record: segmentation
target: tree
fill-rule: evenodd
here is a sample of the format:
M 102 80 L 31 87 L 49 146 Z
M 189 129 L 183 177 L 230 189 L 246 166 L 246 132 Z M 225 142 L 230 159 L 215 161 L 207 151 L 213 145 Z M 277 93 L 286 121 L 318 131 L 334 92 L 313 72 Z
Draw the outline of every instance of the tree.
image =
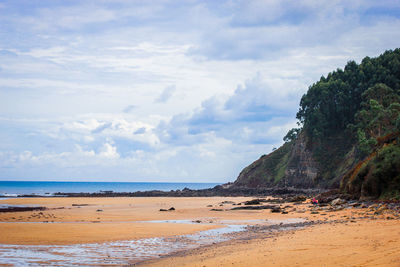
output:
M 400 117 L 400 98 L 393 89 L 384 84 L 379 83 L 366 90 L 362 95 L 363 99 L 362 108 L 356 115 L 357 129 L 357 135 L 360 148 L 362 152 L 366 154 L 370 153 L 372 148 L 378 143 L 377 140 L 387 135 L 398 131 L 397 122 Z
M 297 137 L 301 130 L 301 128 L 294 128 L 290 129 L 283 139 L 286 142 L 290 142 L 296 139 L 297 139 Z

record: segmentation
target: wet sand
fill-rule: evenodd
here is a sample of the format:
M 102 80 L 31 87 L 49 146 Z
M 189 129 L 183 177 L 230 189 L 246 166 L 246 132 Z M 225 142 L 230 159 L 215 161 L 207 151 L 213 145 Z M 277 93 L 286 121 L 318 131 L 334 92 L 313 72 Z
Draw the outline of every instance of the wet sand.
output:
M 293 220 L 302 219 L 316 224 L 302 229 L 269 233 L 260 232 L 245 240 L 233 240 L 185 252 L 144 263 L 151 266 L 226 266 L 259 266 L 274 265 L 283 266 L 306 265 L 381 265 L 400 266 L 400 223 L 399 216 L 386 211 L 375 214 L 370 208 L 350 207 L 336 211 L 330 211 L 322 207 L 313 207 L 307 202 L 302 204 L 286 203 L 277 204 L 286 209 L 289 214 L 273 213 L 269 210 L 230 210 L 238 203 L 253 199 L 248 197 L 162 198 L 32 198 L 0 200 L 0 204 L 4 203 L 18 205 L 34 204 L 47 207 L 45 211 L 14 212 L 0 213 L 0 244 L 31 245 L 58 245 L 95 243 L 124 240 L 132 240 L 155 237 L 167 237 L 183 235 L 220 227 L 227 224 L 266 225 Z M 189 223 L 171 223 L 149 222 L 147 221 L 184 220 Z M 175 207 L 174 211 L 158 211 Z
M 39 205 L 44 206 L 48 209 L 44 211 L 15 212 L 0 213 L 0 244 L 38 245 L 91 243 L 100 242 L 181 235 L 221 227 L 213 224 L 150 223 L 145 221 L 180 220 L 193 220 L 216 219 L 216 213 L 211 211 L 207 205 L 219 206 L 219 202 L 230 198 L 156 198 L 27 198 L 0 200 L 0 203 L 4 203 L 16 205 Z M 220 218 L 231 219 L 233 214 L 226 214 Z M 249 198 L 231 198 L 236 201 L 243 201 Z M 163 212 L 158 210 L 172 208 L 176 210 Z M 243 216 L 248 219 L 254 216 Z

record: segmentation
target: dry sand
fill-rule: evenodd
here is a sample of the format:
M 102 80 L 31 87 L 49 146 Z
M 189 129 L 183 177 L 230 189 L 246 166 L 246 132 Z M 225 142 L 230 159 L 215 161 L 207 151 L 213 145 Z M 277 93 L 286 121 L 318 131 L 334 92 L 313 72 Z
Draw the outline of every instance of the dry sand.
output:
M 320 211 L 316 214 L 312 214 L 309 204 L 295 205 L 287 203 L 289 214 L 272 213 L 268 210 L 231 210 L 233 204 L 220 204 L 224 201 L 242 202 L 253 198 L 235 197 L 181 198 L 32 198 L 0 200 L 0 203 L 23 205 L 28 204 L 36 204 L 49 208 L 44 211 L 0 213 L 0 244 L 73 244 L 136 239 L 152 237 L 180 235 L 218 227 L 213 224 L 193 224 L 151 223 L 143 221 L 164 220 L 186 220 L 217 223 L 223 221 L 257 224 L 261 222 L 297 218 L 318 221 L 346 220 L 346 223 L 332 223 L 320 224 L 300 230 L 282 232 L 269 237 L 263 236 L 247 241 L 234 240 L 169 257 L 145 263 L 151 266 L 291 266 L 299 265 L 324 266 L 354 266 L 377 265 L 400 266 L 400 223 L 398 219 L 386 221 L 386 217 L 397 218 L 391 214 L 373 215 L 371 211 L 366 209 L 348 209 L 332 212 Z M 174 207 L 175 211 L 162 212 L 158 209 L 168 209 Z M 212 207 L 224 211 L 211 211 Z
M 145 266 L 263 266 L 400 266 L 400 226 L 399 221 L 378 221 L 365 221 L 347 224 L 328 224 L 315 226 L 300 230 L 281 233 L 269 238 L 246 241 L 234 241 L 210 247 L 198 249 L 180 256 L 170 257 L 145 264 Z

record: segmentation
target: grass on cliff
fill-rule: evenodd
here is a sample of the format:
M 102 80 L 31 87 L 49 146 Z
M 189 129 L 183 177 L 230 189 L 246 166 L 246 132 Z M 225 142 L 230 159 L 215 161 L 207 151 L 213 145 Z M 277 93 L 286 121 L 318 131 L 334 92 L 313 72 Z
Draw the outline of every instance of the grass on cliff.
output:
M 389 144 L 378 150 L 372 158 L 361 166 L 355 175 L 354 179 L 350 183 L 347 188 L 350 193 L 357 194 L 360 196 L 372 196 L 376 198 L 387 199 L 400 199 L 400 146 L 396 144 Z

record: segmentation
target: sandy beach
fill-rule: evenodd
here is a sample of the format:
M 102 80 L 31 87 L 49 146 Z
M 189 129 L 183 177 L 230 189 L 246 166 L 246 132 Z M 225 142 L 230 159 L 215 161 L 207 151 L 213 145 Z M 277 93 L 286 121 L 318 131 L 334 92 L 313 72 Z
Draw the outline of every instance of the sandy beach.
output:
M 201 249 L 144 264 L 142 266 L 400 266 L 400 226 L 399 221 L 388 221 L 378 220 L 376 221 L 365 221 L 349 224 L 319 225 L 300 230 L 282 232 L 268 238 L 261 238 L 243 241 L 235 241 Z
M 38 205 L 46 207 L 45 211 L 9 212 L 0 213 L 0 243 L 12 245 L 69 245 L 164 237 L 177 237 L 206 230 L 222 228 L 228 225 L 249 225 L 266 227 L 270 225 L 283 224 L 297 221 L 303 221 L 311 224 L 304 227 L 282 231 L 255 231 L 251 238 L 239 238 L 186 251 L 182 250 L 172 255 L 165 255 L 160 259 L 151 259 L 140 264 L 152 266 L 241 266 L 258 266 L 275 265 L 279 266 L 312 265 L 318 266 L 325 265 L 378 265 L 399 266 L 400 258 L 400 223 L 398 215 L 389 210 L 376 213 L 369 207 L 352 207 L 335 211 L 329 211 L 323 207 L 314 207 L 307 201 L 301 204 L 287 203 L 278 204 L 287 210 L 288 214 L 272 213 L 270 209 L 258 210 L 232 210 L 239 203 L 253 199 L 249 197 L 161 198 L 25 198 L 0 200 L 0 204 L 25 205 Z M 176 209 L 171 211 L 159 211 L 172 208 Z

